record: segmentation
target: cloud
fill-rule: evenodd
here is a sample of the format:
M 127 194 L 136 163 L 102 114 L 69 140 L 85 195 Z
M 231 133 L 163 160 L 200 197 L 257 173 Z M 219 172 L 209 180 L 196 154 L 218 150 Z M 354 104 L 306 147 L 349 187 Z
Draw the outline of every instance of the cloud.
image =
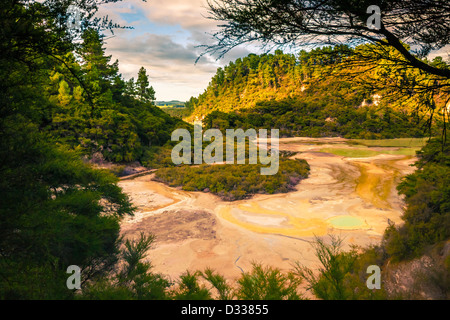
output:
M 113 21 L 125 26 L 131 26 L 135 29 L 116 30 L 113 36 L 107 39 L 105 45 L 107 54 L 112 55 L 113 59 L 118 59 L 120 71 L 126 79 L 137 76 L 138 69 L 143 66 L 147 69 L 151 83 L 155 89 L 158 101 L 171 99 L 187 100 L 192 96 L 197 96 L 204 91 L 218 67 L 222 67 L 237 58 L 247 56 L 250 52 L 247 47 L 239 47 L 234 49 L 222 59 L 218 61 L 213 57 L 205 55 L 195 64 L 203 49 L 197 46 L 208 44 L 213 40 L 210 35 L 216 28 L 217 22 L 207 19 L 206 0 L 176 0 L 154 1 L 128 0 L 123 2 L 114 3 L 103 6 L 99 12 L 101 16 L 108 15 Z
M 428 56 L 428 59 L 432 60 L 433 59 L 438 56 L 441 56 L 445 61 L 450 62 L 450 45 L 447 45 L 442 48 L 441 49 L 432 51 Z
M 186 47 L 173 41 L 171 36 L 147 33 L 133 38 L 113 38 L 107 42 L 108 49 L 112 51 L 130 54 L 144 54 L 149 55 L 156 60 L 163 59 L 167 59 L 168 61 L 189 62 L 193 63 L 197 57 L 193 48 Z
M 210 31 L 216 27 L 216 22 L 206 18 L 208 14 L 206 7 L 207 5 L 205 0 L 166 0 L 164 1 L 156 1 L 151 3 L 140 3 L 141 8 L 146 8 L 145 12 L 149 20 L 159 23 L 164 24 L 180 25 L 184 29 L 195 31 L 193 30 L 202 31 Z
M 191 96 L 196 96 L 204 90 L 215 73 L 219 65 L 215 61 L 207 60 L 195 64 L 198 54 L 198 48 L 191 44 L 184 45 L 174 41 L 172 35 L 161 35 L 149 33 L 145 33 L 132 38 L 121 36 L 111 38 L 106 41 L 107 54 L 111 54 L 113 59 L 119 59 L 119 67 L 121 72 L 126 80 L 132 77 L 136 78 L 139 69 L 142 65 L 147 69 L 151 84 L 155 87 L 158 100 L 174 99 L 187 100 Z

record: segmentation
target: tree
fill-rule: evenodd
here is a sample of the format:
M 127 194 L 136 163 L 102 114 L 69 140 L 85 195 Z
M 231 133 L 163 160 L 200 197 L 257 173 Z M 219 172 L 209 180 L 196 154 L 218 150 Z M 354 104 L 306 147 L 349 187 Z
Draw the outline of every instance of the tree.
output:
M 81 268 L 83 283 L 109 272 L 117 260 L 119 252 L 119 222 L 122 217 L 134 211 L 127 197 L 117 185 L 117 178 L 111 174 L 92 168 L 81 160 L 80 154 L 63 145 L 45 130 L 50 126 L 55 111 L 63 113 L 65 107 L 82 100 L 82 92 L 89 94 L 72 53 L 79 44 L 73 40 L 82 33 L 70 31 L 67 26 L 67 8 L 75 1 L 57 1 L 5 0 L 0 3 L 1 28 L 0 39 L 0 162 L 0 190 L 2 197 L 0 204 L 0 299 L 57 299 L 72 298 L 75 293 L 66 287 L 68 265 L 76 265 Z M 93 17 L 100 3 L 115 2 L 115 0 L 95 1 L 77 1 L 82 12 L 82 31 L 93 27 L 98 30 L 107 25 Z M 56 88 L 50 95 L 47 91 L 52 82 Z
M 243 273 L 240 279 L 238 280 L 237 297 L 244 300 L 297 300 L 301 299 L 301 295 L 298 292 L 298 288 L 301 283 L 301 278 L 292 272 L 285 274 L 278 269 L 269 267 L 264 267 L 259 264 L 253 264 L 252 271 L 247 273 Z
M 103 36 L 96 30 L 92 28 L 85 30 L 82 35 L 82 43 L 77 51 L 82 60 L 80 73 L 82 74 L 82 81 L 87 89 L 87 90 L 92 98 L 92 102 L 95 106 L 94 111 L 98 111 L 107 106 L 112 104 L 113 92 L 114 89 L 112 83 L 119 78 L 118 60 L 111 64 L 111 55 L 109 56 L 105 55 L 105 49 L 103 46 Z
M 342 252 L 342 239 L 338 238 L 334 236 L 330 236 L 330 244 L 325 243 L 323 239 L 316 237 L 313 246 L 315 250 L 316 257 L 319 259 L 320 265 L 318 268 L 318 273 L 313 270 L 303 266 L 298 263 L 296 269 L 299 275 L 307 281 L 308 285 L 308 290 L 312 290 L 318 298 L 326 300 L 345 300 L 353 297 L 353 290 L 345 283 L 349 274 L 353 270 L 357 255 L 354 249 L 348 252 Z
M 82 283 L 109 272 L 118 259 L 119 225 L 120 218 L 133 212 L 133 208 L 129 202 L 127 197 L 116 184 L 117 178 L 108 173 L 96 170 L 83 163 L 78 154 L 54 143 L 48 136 L 38 132 L 37 127 L 19 115 L 2 119 L 0 126 L 2 133 L 0 156 L 2 160 L 0 170 L 2 177 L 0 188 L 2 199 L 0 206 L 0 297 L 18 299 L 53 299 L 70 298 L 73 293 L 65 285 L 67 277 L 66 270 L 69 265 L 78 265 L 82 271 Z
M 420 256 L 426 247 L 450 239 L 450 190 L 449 186 L 450 178 L 450 146 L 441 146 L 441 141 L 433 138 L 418 154 L 417 170 L 404 178 L 397 188 L 399 192 L 405 196 L 405 201 L 408 206 L 402 218 L 405 223 L 399 226 L 391 225 L 385 232 L 384 241 L 387 252 L 393 259 L 398 260 Z
M 441 48 L 449 43 L 450 20 L 450 4 L 444 0 L 410 0 L 406 1 L 394 0 L 386 1 L 328 0 L 324 1 L 320 0 L 307 1 L 301 0 L 222 0 L 208 2 L 210 18 L 219 21 L 225 21 L 221 30 L 214 35 L 218 42 L 208 47 L 208 51 L 218 52 L 223 54 L 239 44 L 261 40 L 264 45 L 274 44 L 275 46 L 292 45 L 310 45 L 325 44 L 338 45 L 342 43 L 357 44 L 364 42 L 376 43 L 394 48 L 404 57 L 409 65 L 445 78 L 450 78 L 450 71 L 424 62 L 405 48 L 401 42 L 409 39 L 420 47 L 418 51 L 422 57 L 432 50 Z M 371 28 L 367 22 L 372 13 L 367 10 L 371 5 L 377 5 L 380 9 L 382 14 L 381 25 L 379 29 Z
M 88 284 L 83 290 L 80 299 L 107 300 L 115 299 L 126 300 L 132 299 L 139 300 L 160 300 L 169 298 L 169 288 L 171 284 L 163 275 L 152 272 L 152 263 L 144 261 L 151 246 L 154 240 L 154 236 L 141 233 L 138 239 L 132 240 L 127 239 L 124 243 L 124 247 L 120 253 L 120 259 L 117 263 L 112 273 Z
M 145 68 L 141 67 L 138 73 L 138 76 L 136 82 L 137 91 L 137 95 L 142 102 L 153 102 L 155 99 L 155 92 L 153 88 L 154 87 L 149 87 L 149 82 L 147 73 Z
M 339 46 L 344 43 L 353 47 L 363 44 L 368 44 L 353 52 L 352 57 L 341 62 L 348 66 L 355 65 L 359 67 L 369 65 L 372 67 L 360 68 L 356 72 L 370 74 L 363 80 L 374 88 L 392 86 L 392 100 L 405 107 L 410 106 L 412 100 L 417 101 L 431 121 L 435 112 L 444 118 L 444 124 L 450 120 L 446 109 L 450 101 L 450 69 L 448 65 L 439 61 L 430 61 L 425 58 L 432 50 L 440 49 L 450 43 L 450 3 L 445 0 L 363 0 L 234 0 L 208 0 L 210 19 L 222 22 L 219 31 L 214 34 L 215 43 L 204 46 L 205 50 L 203 54 L 210 53 L 218 54 L 219 58 L 238 45 L 256 42 L 268 50 L 287 46 L 294 47 L 325 45 Z M 381 10 L 380 25 L 374 29 L 368 21 L 374 13 L 368 8 L 375 5 Z M 376 79 L 370 76 L 373 71 L 375 62 L 379 62 L 379 68 L 385 69 L 388 76 L 381 76 Z M 419 76 L 419 83 L 414 82 L 414 76 Z M 355 73 L 347 75 L 353 78 Z M 344 76 L 341 71 L 337 76 Z

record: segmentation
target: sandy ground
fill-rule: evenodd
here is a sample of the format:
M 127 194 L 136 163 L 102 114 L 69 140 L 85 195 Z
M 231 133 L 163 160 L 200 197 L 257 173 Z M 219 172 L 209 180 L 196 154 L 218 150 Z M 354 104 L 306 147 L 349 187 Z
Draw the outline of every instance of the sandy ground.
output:
M 187 270 L 203 270 L 209 266 L 230 279 L 237 279 L 243 271 L 250 271 L 252 263 L 256 262 L 276 267 L 282 270 L 291 270 L 295 261 L 312 268 L 318 264 L 310 242 L 317 236 L 335 234 L 344 238 L 345 247 L 352 244 L 363 246 L 379 243 L 385 229 L 390 222 L 401 223 L 402 208 L 403 204 L 395 189 L 401 177 L 413 171 L 414 158 L 384 154 L 369 158 L 347 158 L 316 152 L 321 148 L 325 148 L 339 143 L 339 148 L 345 147 L 345 140 L 338 138 L 311 139 L 307 138 L 280 138 L 280 149 L 301 152 L 293 157 L 306 159 L 311 167 L 310 176 L 298 185 L 297 190 L 286 194 L 258 195 L 250 199 L 232 202 L 226 202 L 211 194 L 196 192 L 185 192 L 151 180 L 152 174 L 141 176 L 131 180 L 124 180 L 119 183 L 138 208 L 136 215 L 123 221 L 122 232 L 125 237 L 136 238 L 141 231 L 152 233 L 157 237 L 154 246 L 149 253 L 149 258 L 154 266 L 154 271 L 163 273 L 174 279 Z

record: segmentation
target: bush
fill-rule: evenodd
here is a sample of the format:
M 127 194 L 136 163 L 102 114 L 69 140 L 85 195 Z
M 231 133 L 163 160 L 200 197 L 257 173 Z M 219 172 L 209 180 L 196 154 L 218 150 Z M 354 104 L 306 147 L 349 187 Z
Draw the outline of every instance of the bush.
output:
M 203 191 L 206 189 L 227 201 L 243 199 L 258 193 L 280 193 L 292 191 L 296 184 L 307 177 L 309 173 L 309 166 L 305 160 L 295 159 L 296 160 L 280 158 L 280 164 L 278 173 L 274 175 L 261 175 L 260 172 L 261 165 L 240 164 L 212 165 L 203 164 L 198 166 L 182 166 L 167 168 L 162 168 L 157 171 L 155 175 L 155 180 L 165 183 L 173 187 L 182 186 L 183 190 L 190 191 Z
M 414 173 L 407 176 L 398 186 L 399 193 L 404 194 L 407 208 L 402 218 L 405 222 L 401 227 L 393 226 L 389 227 L 385 232 L 384 239 L 387 252 L 395 259 L 400 260 L 419 256 L 425 247 L 450 238 L 450 146 L 442 146 L 441 141 L 433 139 L 418 153 L 419 160 L 416 164 L 418 168 Z

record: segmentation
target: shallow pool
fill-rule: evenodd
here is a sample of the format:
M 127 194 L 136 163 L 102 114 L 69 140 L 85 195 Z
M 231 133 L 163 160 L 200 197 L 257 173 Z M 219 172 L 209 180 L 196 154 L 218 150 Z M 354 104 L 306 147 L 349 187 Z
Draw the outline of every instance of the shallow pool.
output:
M 360 227 L 364 225 L 364 222 L 359 218 L 351 216 L 340 216 L 332 218 L 328 221 L 335 227 L 340 228 L 347 228 L 351 229 Z

